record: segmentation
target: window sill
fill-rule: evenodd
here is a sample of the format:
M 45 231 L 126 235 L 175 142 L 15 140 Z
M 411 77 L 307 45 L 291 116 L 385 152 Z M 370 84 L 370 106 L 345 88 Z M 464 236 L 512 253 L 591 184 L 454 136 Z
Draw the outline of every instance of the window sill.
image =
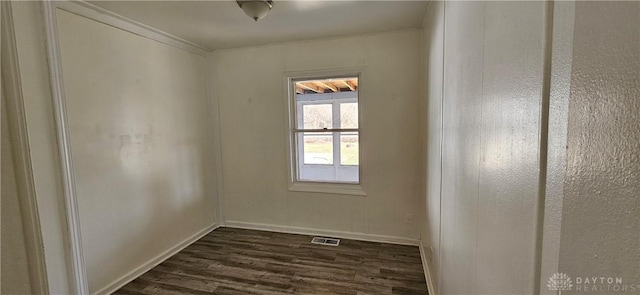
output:
M 303 182 L 296 182 L 291 185 L 289 189 L 290 191 L 322 193 L 348 195 L 365 196 L 367 195 L 359 184 L 325 183 Z

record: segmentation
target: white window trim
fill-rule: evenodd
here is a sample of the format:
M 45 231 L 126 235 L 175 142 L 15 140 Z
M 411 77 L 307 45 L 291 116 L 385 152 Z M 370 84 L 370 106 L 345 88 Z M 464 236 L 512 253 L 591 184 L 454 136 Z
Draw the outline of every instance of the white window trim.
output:
M 288 176 L 287 178 L 289 191 L 334 194 L 360 196 L 366 196 L 363 183 L 366 178 L 363 172 L 363 156 L 362 145 L 359 145 L 359 163 L 358 167 L 359 183 L 323 182 L 319 182 L 301 181 L 297 180 L 297 162 L 296 139 L 293 130 L 296 126 L 296 115 L 297 107 L 295 95 L 294 81 L 302 79 L 317 79 L 343 77 L 358 77 L 359 90 L 361 89 L 363 72 L 363 68 L 349 68 L 345 69 L 312 71 L 285 72 L 285 85 L 286 113 L 288 117 L 286 121 L 287 157 Z M 360 98 L 361 91 L 358 91 L 358 134 L 360 142 L 362 142 L 362 116 Z
M 357 184 L 343 183 L 319 182 L 312 182 L 294 181 L 289 188 L 290 191 L 324 193 L 333 194 L 352 195 L 365 196 L 367 195 L 363 189 L 361 185 Z

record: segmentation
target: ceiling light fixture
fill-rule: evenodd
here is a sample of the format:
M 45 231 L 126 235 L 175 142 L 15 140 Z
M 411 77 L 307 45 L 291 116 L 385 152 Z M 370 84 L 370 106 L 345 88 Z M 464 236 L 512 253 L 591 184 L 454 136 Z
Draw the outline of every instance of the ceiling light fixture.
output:
M 256 22 L 266 16 L 273 7 L 273 0 L 235 0 L 239 6 L 249 17 L 253 18 Z

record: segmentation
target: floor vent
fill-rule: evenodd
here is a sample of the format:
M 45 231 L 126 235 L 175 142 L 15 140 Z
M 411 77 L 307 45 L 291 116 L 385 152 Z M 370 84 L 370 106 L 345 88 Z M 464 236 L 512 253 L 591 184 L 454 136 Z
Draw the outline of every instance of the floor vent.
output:
M 327 245 L 334 246 L 338 246 L 340 242 L 340 240 L 339 239 L 329 238 L 318 237 L 314 237 L 311 242 L 311 243 L 316 244 Z

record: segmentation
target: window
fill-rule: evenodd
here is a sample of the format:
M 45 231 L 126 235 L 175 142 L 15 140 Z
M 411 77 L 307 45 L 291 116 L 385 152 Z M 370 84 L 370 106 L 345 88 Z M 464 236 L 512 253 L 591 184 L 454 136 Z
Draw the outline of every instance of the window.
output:
M 358 76 L 345 77 L 290 79 L 291 95 L 291 141 L 292 177 L 295 182 L 345 184 L 360 184 L 359 165 L 360 160 L 358 100 Z

